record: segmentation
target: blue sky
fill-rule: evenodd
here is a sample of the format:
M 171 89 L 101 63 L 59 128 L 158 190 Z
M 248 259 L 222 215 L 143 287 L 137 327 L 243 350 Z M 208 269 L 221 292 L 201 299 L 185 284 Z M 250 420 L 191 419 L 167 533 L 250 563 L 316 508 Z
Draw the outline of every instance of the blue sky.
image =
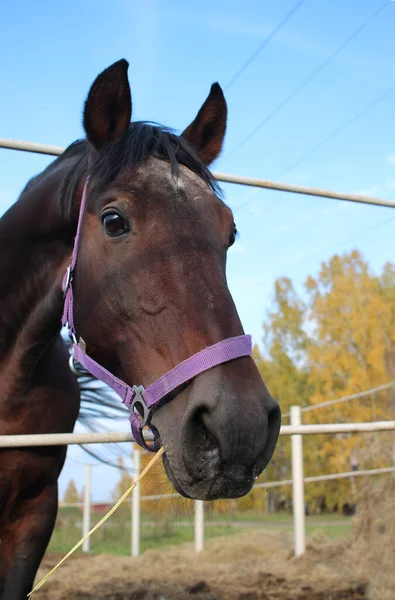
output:
M 0 75 L 3 89 L 0 98 L 0 136 L 65 146 L 83 135 L 80 110 L 89 87 L 99 71 L 120 58 L 128 58 L 135 119 L 155 120 L 181 131 L 192 120 L 215 80 L 225 88 L 233 76 L 295 4 L 297 0 L 255 0 L 188 3 L 174 0 L 114 1 L 22 2 L 17 0 L 0 7 Z M 225 92 L 229 110 L 229 124 L 224 152 L 214 166 L 215 170 L 395 199 L 395 89 L 384 100 L 294 167 L 301 157 L 395 83 L 395 3 L 372 0 L 305 0 L 285 25 L 241 75 Z M 270 305 L 275 277 L 286 275 L 292 278 L 300 291 L 307 275 L 316 273 L 320 263 L 335 253 L 358 247 L 376 270 L 388 260 L 395 261 L 394 233 L 395 217 L 393 210 L 302 196 L 224 185 L 225 198 L 233 210 L 241 237 L 229 253 L 228 281 L 247 332 L 260 341 L 263 315 Z M 27 180 L 47 165 L 51 158 L 0 149 L 0 215 L 13 203 Z M 384 9 L 317 76 L 241 147 L 241 142 L 300 83 L 383 5 Z M 81 481 L 81 469 L 70 460 L 61 480 L 61 489 L 71 475 Z M 101 475 L 94 487 L 96 497 L 106 497 Z M 77 448 L 69 452 L 76 460 L 86 460 Z M 117 477 L 116 472 L 105 476 L 109 486 Z

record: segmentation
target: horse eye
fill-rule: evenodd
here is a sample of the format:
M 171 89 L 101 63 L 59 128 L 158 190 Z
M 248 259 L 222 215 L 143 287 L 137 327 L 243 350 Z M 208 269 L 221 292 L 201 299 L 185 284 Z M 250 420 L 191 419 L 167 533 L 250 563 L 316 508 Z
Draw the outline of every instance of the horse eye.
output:
M 237 234 L 237 229 L 235 224 L 233 224 L 233 228 L 229 238 L 228 247 L 231 247 L 235 242 Z
M 111 236 L 116 236 L 125 233 L 128 229 L 126 222 L 118 212 L 112 211 L 114 212 L 108 212 L 102 216 L 102 220 L 103 226 L 107 234 Z

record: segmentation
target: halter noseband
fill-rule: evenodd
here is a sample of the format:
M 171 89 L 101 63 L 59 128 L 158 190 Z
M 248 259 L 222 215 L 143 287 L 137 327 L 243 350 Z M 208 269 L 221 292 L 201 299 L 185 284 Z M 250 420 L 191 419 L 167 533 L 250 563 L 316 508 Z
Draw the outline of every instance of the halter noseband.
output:
M 64 293 L 64 310 L 62 320 L 62 326 L 68 326 L 69 332 L 72 342 L 72 348 L 71 367 L 74 360 L 81 364 L 91 374 L 114 390 L 120 397 L 123 403 L 130 411 L 130 418 L 131 428 L 136 442 L 146 449 L 155 452 L 161 447 L 159 433 L 151 423 L 151 411 L 162 399 L 181 385 L 186 383 L 198 375 L 214 367 L 229 361 L 252 354 L 252 341 L 250 335 L 242 335 L 225 339 L 196 353 L 179 364 L 146 388 L 141 385 L 130 386 L 115 376 L 89 356 L 86 352 L 86 344 L 81 337 L 78 341 L 74 323 L 73 297 L 72 281 L 77 259 L 82 219 L 85 209 L 89 176 L 84 185 L 77 228 L 71 262 L 66 271 L 62 284 L 62 289 Z M 154 440 L 152 444 L 147 444 L 143 435 L 143 429 L 146 425 L 153 434 Z

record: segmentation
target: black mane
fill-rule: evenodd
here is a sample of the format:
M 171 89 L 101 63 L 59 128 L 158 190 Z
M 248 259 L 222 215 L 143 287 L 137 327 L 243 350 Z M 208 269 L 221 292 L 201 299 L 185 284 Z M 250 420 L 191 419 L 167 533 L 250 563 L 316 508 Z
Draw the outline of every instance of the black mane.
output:
M 201 161 L 192 147 L 184 138 L 175 134 L 172 130 L 156 124 L 145 122 L 133 122 L 125 132 L 113 143 L 108 147 L 99 152 L 93 154 L 93 161 L 89 169 L 89 173 L 95 180 L 100 187 L 105 187 L 115 180 L 125 167 L 138 166 L 151 156 L 169 162 L 171 166 L 171 171 L 174 178 L 178 177 L 180 164 L 185 166 L 201 178 L 215 194 L 221 195 L 220 189 L 206 165 Z M 76 153 L 81 153 L 80 159 L 71 170 L 62 185 L 60 195 L 60 204 L 62 212 L 69 216 L 73 206 L 76 189 L 83 176 L 88 174 L 88 158 L 90 151 L 90 146 L 87 140 L 79 140 L 68 147 L 59 159 L 67 158 Z

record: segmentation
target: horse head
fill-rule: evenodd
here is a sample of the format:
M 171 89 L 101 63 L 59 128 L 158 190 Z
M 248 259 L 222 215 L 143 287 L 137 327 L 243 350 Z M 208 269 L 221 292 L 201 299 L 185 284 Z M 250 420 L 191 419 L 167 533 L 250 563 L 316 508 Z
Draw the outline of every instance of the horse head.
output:
M 162 127 L 144 122 L 131 123 L 132 103 L 127 75 L 128 63 L 123 59 L 102 72 L 92 85 L 85 104 L 83 120 L 89 147 L 88 161 L 89 183 L 86 187 L 86 204 L 81 224 L 78 255 L 73 276 L 73 306 L 76 330 L 86 344 L 86 353 L 120 381 L 147 386 L 196 353 L 229 338 L 243 335 L 243 329 L 226 281 L 227 250 L 235 242 L 236 228 L 232 212 L 224 202 L 208 167 L 220 153 L 226 129 L 227 106 L 220 86 L 215 83 L 196 117 L 180 136 Z M 280 409 L 267 390 L 252 357 L 244 355 L 206 370 L 168 393 L 153 409 L 150 424 L 158 433 L 165 450 L 164 465 L 169 478 L 176 489 L 186 497 L 205 499 L 242 496 L 250 490 L 256 478 L 269 463 L 276 445 L 280 426 Z

